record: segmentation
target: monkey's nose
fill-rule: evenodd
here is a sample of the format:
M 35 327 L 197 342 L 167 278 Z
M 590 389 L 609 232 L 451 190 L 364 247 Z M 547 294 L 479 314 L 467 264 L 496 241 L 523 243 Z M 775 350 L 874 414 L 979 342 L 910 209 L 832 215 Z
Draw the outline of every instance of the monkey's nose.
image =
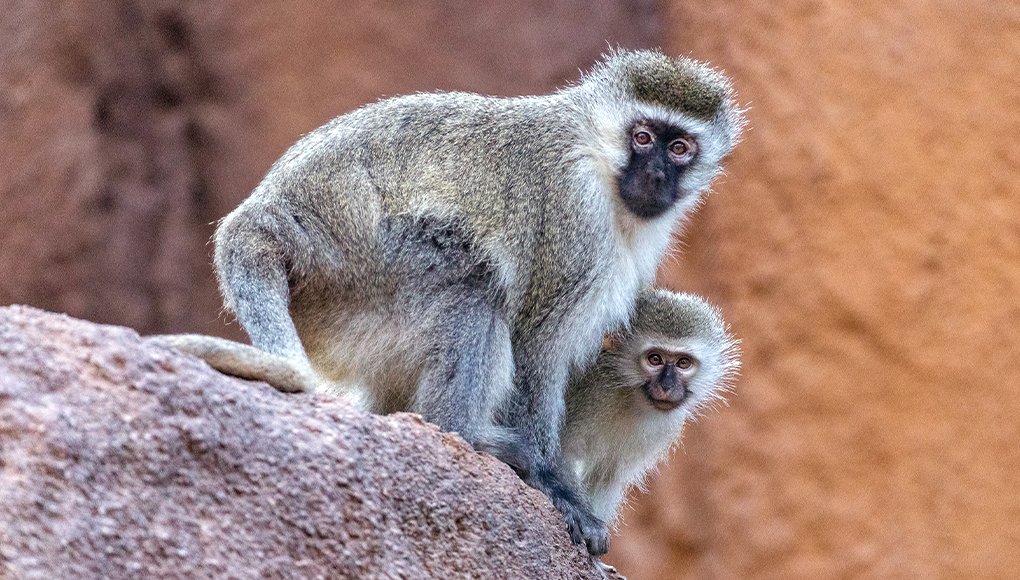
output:
M 673 365 L 667 365 L 663 371 L 661 376 L 660 385 L 664 393 L 669 393 L 678 386 L 679 381 L 676 369 Z

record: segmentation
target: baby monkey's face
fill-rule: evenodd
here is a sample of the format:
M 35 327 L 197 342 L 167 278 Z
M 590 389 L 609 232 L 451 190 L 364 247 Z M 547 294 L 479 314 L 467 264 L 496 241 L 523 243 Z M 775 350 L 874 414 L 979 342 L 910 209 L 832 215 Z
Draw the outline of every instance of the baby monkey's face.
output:
M 692 354 L 685 349 L 675 350 L 658 347 L 651 347 L 642 352 L 640 365 L 646 377 L 646 381 L 642 384 L 642 389 L 649 402 L 655 409 L 665 412 L 669 412 L 679 408 L 691 394 L 691 383 L 699 368 L 701 362 Z

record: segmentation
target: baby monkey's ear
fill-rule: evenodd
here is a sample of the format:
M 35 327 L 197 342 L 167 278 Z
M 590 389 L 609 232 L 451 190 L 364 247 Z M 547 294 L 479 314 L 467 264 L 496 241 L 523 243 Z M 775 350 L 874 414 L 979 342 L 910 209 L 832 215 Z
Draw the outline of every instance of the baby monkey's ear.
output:
M 622 346 L 622 337 L 617 333 L 610 333 L 605 336 L 603 342 L 602 347 L 602 351 L 619 352 Z

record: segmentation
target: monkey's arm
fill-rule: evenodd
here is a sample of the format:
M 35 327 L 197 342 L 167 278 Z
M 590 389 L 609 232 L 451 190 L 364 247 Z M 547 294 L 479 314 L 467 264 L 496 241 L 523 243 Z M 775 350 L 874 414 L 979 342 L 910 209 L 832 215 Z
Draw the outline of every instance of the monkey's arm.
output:
M 246 379 L 266 382 L 278 390 L 284 392 L 314 392 L 317 379 L 297 367 L 285 358 L 262 351 L 252 346 L 216 337 L 194 334 L 175 334 L 150 336 L 145 338 L 148 342 L 198 357 L 221 373 Z
M 563 514 L 573 541 L 586 547 L 591 555 L 600 556 L 608 551 L 609 531 L 607 524 L 595 516 L 572 467 L 565 460 L 560 447 L 559 428 L 563 421 L 565 385 L 568 365 L 556 356 L 557 350 L 551 345 L 533 341 L 519 347 L 516 356 L 515 389 L 518 397 L 503 419 L 521 435 L 523 447 L 521 454 L 529 463 L 519 473 L 525 482 L 547 495 L 558 510 Z

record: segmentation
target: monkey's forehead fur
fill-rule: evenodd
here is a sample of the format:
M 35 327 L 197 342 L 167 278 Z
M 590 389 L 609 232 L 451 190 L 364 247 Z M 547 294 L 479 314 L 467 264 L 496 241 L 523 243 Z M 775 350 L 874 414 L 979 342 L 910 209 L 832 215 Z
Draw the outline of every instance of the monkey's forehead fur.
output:
M 705 64 L 684 57 L 672 58 L 658 51 L 648 50 L 629 51 L 616 49 L 605 56 L 603 61 L 595 66 L 584 81 L 591 82 L 607 81 L 620 84 L 619 88 L 637 100 L 684 112 L 694 118 L 708 121 L 722 112 L 731 115 L 730 122 L 738 126 L 742 125 L 741 113 L 732 102 L 732 89 L 729 78 Z
M 668 290 L 647 288 L 637 294 L 636 311 L 641 313 L 633 322 L 632 331 L 636 334 L 656 334 L 667 337 L 705 336 L 728 341 L 726 327 L 721 315 L 717 309 L 698 296 L 685 293 L 675 293 Z

